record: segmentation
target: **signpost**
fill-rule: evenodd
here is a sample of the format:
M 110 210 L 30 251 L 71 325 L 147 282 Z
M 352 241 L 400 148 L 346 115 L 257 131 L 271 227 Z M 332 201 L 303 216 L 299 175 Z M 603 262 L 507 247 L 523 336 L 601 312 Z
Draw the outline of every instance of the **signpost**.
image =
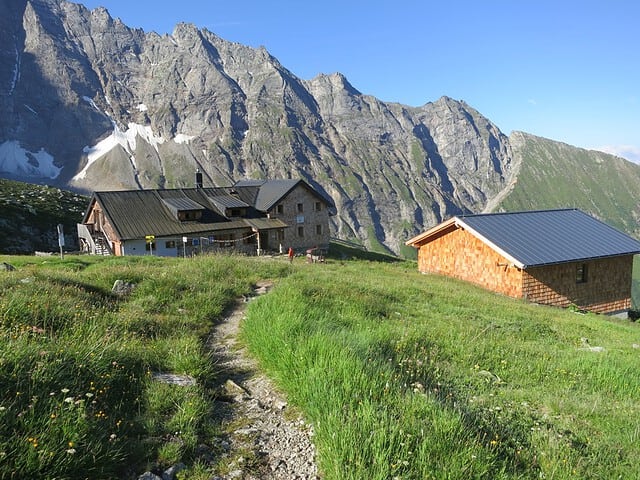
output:
M 60 251 L 60 258 L 64 260 L 63 246 L 64 248 L 65 242 L 64 238 L 63 225 L 58 223 L 57 228 L 58 236 L 58 240 Z
M 153 255 L 153 243 L 155 239 L 155 236 L 153 235 L 146 235 L 145 238 L 146 243 L 149 245 L 150 255 Z

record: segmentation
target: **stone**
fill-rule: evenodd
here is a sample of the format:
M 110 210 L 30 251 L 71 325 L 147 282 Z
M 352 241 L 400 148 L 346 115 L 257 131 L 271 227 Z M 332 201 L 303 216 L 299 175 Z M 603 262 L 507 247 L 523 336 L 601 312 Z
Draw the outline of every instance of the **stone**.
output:
M 177 474 L 181 471 L 187 468 L 185 464 L 181 463 L 179 463 L 175 465 L 164 471 L 162 475 L 162 480 L 175 480 Z
M 112 289 L 112 293 L 118 296 L 126 296 L 132 293 L 136 286 L 135 284 L 118 279 L 114 283 Z
M 176 385 L 183 386 L 193 386 L 197 383 L 196 379 L 190 376 L 186 375 L 174 374 L 170 373 L 152 372 L 152 378 L 158 382 Z
M 155 474 L 151 472 L 146 472 L 144 473 L 138 477 L 138 480 L 163 480 L 162 478 Z
M 0 263 L 0 271 L 14 271 L 16 270 L 14 266 L 8 263 L 4 262 Z

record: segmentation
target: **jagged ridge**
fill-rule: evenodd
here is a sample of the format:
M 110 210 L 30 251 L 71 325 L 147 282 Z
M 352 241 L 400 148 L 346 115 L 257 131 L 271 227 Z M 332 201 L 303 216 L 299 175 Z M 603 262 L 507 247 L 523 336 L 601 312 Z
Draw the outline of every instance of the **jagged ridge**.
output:
M 492 208 L 515 187 L 521 156 L 515 155 L 508 139 L 497 127 L 466 103 L 445 97 L 417 108 L 387 102 L 359 93 L 341 74 L 321 75 L 307 81 L 297 78 L 263 48 L 255 49 L 221 39 L 214 34 L 187 24 L 178 24 L 170 36 L 130 28 L 101 8 L 90 11 L 83 6 L 59 0 L 22 0 L 0 6 L 2 52 L 0 84 L 0 168 L 2 175 L 84 190 L 191 186 L 195 168 L 199 168 L 212 185 L 225 185 L 242 178 L 301 177 L 330 194 L 339 210 L 332 227 L 338 237 L 358 240 L 371 247 L 400 252 L 404 241 L 416 232 L 454 214 Z M 2 145 L 13 147 L 11 158 L 2 160 Z M 48 159 L 61 171 L 44 169 Z

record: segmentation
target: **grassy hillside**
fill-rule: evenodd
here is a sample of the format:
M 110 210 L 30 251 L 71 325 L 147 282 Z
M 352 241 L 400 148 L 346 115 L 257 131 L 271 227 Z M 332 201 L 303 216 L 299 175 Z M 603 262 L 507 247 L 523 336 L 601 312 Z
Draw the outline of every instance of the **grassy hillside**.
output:
M 486 292 L 468 284 L 440 277 L 419 275 L 413 262 L 328 259 L 325 264 L 289 263 L 279 259 L 211 256 L 197 259 L 67 257 L 63 260 L 28 257 L 0 257 L 18 268 L 13 272 L 0 272 L 0 329 L 5 340 L 0 347 L 0 478 L 132 478 L 151 465 L 165 467 L 181 460 L 189 466 L 182 478 L 210 478 L 221 471 L 215 460 L 197 457 L 198 445 L 214 445 L 221 426 L 211 422 L 214 393 L 208 387 L 217 373 L 204 346 L 208 332 L 227 306 L 260 279 L 272 279 L 274 290 L 249 304 L 242 334 L 247 345 L 296 406 L 314 425 L 320 464 L 325 479 L 445 478 L 449 479 L 634 478 L 640 456 L 640 353 L 640 326 L 630 322 L 531 305 Z M 178 387 L 152 382 L 150 371 L 188 374 L 199 380 L 194 387 Z M 109 291 L 116 278 L 138 285 L 129 297 L 114 297 Z
M 414 264 L 373 264 L 366 261 L 301 270 L 281 282 L 275 291 L 251 305 L 244 331 L 245 338 L 267 369 L 316 426 L 316 440 L 324 473 L 329 479 L 462 478 L 633 478 L 637 473 L 640 385 L 640 328 L 635 324 L 594 315 L 582 315 L 547 307 L 535 306 L 501 297 L 450 279 L 416 274 Z
M 577 148 L 566 144 L 519 132 L 513 132 L 510 138 L 515 154 L 521 158 L 521 166 L 517 181 L 512 191 L 499 205 L 500 210 L 510 211 L 559 208 L 578 208 L 635 237 L 640 237 L 640 166 L 611 155 Z
M 55 252 L 59 250 L 57 228 L 58 224 L 64 224 L 65 245 L 69 251 L 77 247 L 77 239 L 76 224 L 82 221 L 82 216 L 88 205 L 88 198 L 77 194 L 55 188 L 44 186 L 12 181 L 0 178 L 0 253 L 32 253 L 36 251 L 51 251 Z
M 282 277 L 290 266 L 232 257 L 186 260 L 151 257 L 125 258 L 72 257 L 0 257 L 0 262 L 8 262 L 17 269 L 10 272 L 0 271 L 0 423 L 0 478 L 117 479 L 135 478 L 149 468 L 164 469 L 182 460 L 197 470 L 197 446 L 211 441 L 221 427 L 211 421 L 212 390 L 209 386 L 217 372 L 204 343 L 213 324 L 239 295 L 248 293 L 257 278 Z M 197 380 L 197 385 L 182 387 L 152 381 L 153 371 L 189 375 Z M 110 292 L 117 278 L 137 285 L 131 296 L 117 297 Z

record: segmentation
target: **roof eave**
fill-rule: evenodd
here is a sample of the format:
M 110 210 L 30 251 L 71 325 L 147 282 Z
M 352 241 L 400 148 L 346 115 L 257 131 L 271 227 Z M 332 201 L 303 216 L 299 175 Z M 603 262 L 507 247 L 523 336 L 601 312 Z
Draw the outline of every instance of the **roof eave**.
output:
M 424 232 L 421 233 L 406 241 L 405 245 L 414 247 L 419 248 L 422 243 L 430 237 L 448 228 L 456 222 L 457 217 L 452 217 L 452 218 L 433 227 Z

